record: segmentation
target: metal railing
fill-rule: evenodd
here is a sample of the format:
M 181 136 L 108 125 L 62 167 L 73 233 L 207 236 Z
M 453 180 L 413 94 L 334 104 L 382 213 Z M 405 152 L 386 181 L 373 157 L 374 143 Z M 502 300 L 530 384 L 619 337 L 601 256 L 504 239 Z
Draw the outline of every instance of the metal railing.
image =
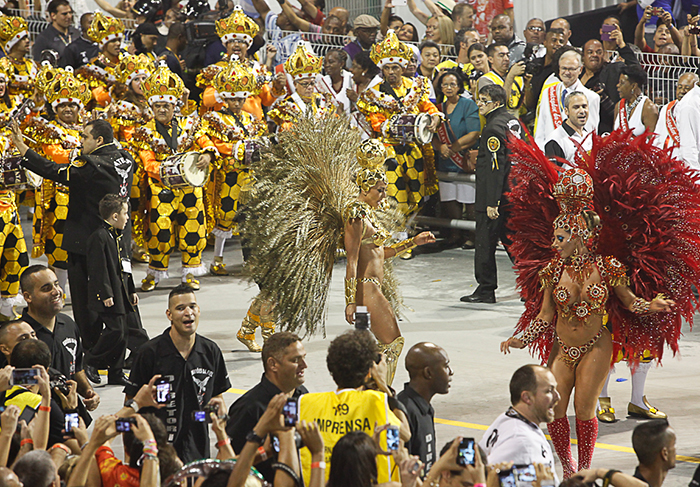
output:
M 656 104 L 660 106 L 672 101 L 676 98 L 676 91 L 677 81 L 680 76 L 686 73 L 696 73 L 700 65 L 700 58 L 689 56 L 649 53 L 638 53 L 637 56 L 640 63 L 644 68 L 648 77 L 647 96 Z

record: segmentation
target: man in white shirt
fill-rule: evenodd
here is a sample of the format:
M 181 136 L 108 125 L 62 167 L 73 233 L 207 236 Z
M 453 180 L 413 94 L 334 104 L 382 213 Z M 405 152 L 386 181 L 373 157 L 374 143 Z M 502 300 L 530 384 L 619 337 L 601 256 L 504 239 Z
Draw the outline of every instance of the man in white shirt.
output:
M 676 99 L 663 106 L 660 111 L 658 120 L 654 131 L 656 135 L 653 141 L 654 145 L 660 148 L 672 148 L 672 156 L 676 158 L 680 158 L 680 154 L 679 150 L 680 144 L 680 137 L 676 114 L 676 108 L 679 101 L 695 86 L 699 79 L 697 74 L 693 73 L 684 73 L 678 79 L 676 91 Z
M 586 127 L 587 131 L 596 131 L 599 122 L 600 96 L 596 93 L 584 87 L 579 78 L 583 64 L 581 55 L 576 51 L 566 51 L 559 60 L 559 76 L 560 82 L 543 90 L 538 103 L 534 132 L 535 141 L 542 151 L 548 138 L 564 121 L 563 111 L 565 98 L 567 94 L 575 91 L 584 93 L 588 101 L 588 109 L 589 115 Z
M 511 378 L 510 385 L 511 407 L 497 418 L 485 433 L 479 445 L 486 453 L 489 465 L 511 461 L 517 464 L 526 464 L 539 463 L 551 468 L 555 476 L 555 485 L 559 484 L 554 468 L 554 460 L 551 448 L 539 425 L 543 422 L 550 423 L 554 418 L 554 407 L 559 401 L 560 397 L 556 389 L 556 379 L 549 369 L 538 365 L 525 365 L 517 370 Z
M 575 91 L 568 94 L 565 100 L 564 112 L 566 119 L 557 129 L 552 132 L 545 143 L 545 154 L 566 170 L 572 166 L 563 163 L 552 158 L 557 157 L 573 163 L 577 154 L 581 150 L 590 151 L 592 143 L 591 131 L 586 128 L 589 116 L 588 101 L 584 93 Z
M 697 82 L 694 87 L 687 93 L 683 97 L 677 104 L 675 108 L 676 123 L 678 128 L 680 149 L 679 147 L 680 158 L 690 167 L 700 171 L 700 109 L 700 86 Z

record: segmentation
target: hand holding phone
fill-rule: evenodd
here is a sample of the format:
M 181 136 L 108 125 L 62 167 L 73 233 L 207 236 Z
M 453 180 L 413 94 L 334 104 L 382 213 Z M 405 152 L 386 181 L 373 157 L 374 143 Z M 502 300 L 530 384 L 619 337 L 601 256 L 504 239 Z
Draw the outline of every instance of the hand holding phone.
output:
M 605 41 L 608 42 L 612 40 L 610 34 L 610 33 L 614 31 L 616 27 L 615 25 L 611 25 L 603 24 L 601 28 L 602 31 L 601 36 L 601 41 Z
M 73 428 L 79 427 L 79 416 L 77 412 L 72 413 L 65 413 L 65 421 L 64 428 L 66 435 L 70 436 L 74 436 Z
M 387 439 L 387 451 L 397 451 L 399 448 L 400 439 L 399 428 L 396 426 L 390 426 L 386 429 Z
M 40 372 L 39 369 L 31 368 L 21 368 L 17 369 L 14 369 L 11 378 L 10 385 L 39 385 L 39 376 Z
M 159 404 L 167 404 L 171 399 L 171 391 L 172 385 L 170 381 L 164 378 L 160 378 L 155 382 L 156 392 L 156 402 Z
M 126 418 L 116 418 L 115 425 L 116 431 L 121 433 L 126 432 L 131 432 L 131 424 L 136 425 L 136 419 L 132 417 L 128 417 Z
M 289 398 L 286 402 L 283 408 L 282 412 L 284 419 L 284 423 L 285 427 L 291 427 L 295 426 L 298 421 L 298 403 L 296 399 Z
M 464 467 L 475 464 L 475 442 L 474 438 L 463 438 L 460 443 L 458 448 L 458 452 L 456 462 L 459 465 Z

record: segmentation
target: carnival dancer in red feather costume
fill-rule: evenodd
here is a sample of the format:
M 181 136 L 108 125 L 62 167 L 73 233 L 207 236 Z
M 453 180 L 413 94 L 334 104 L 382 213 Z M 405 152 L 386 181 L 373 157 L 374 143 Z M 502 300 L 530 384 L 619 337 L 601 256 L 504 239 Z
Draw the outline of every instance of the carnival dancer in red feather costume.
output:
M 551 367 L 561 399 L 553 411 L 554 420 L 547 427 L 567 478 L 580 469 L 589 468 L 597 435 L 596 402 L 609 370 L 612 356 L 623 347 L 630 360 L 638 360 L 645 348 L 660 360 L 666 344 L 676 353 L 683 319 L 691 323 L 696 304 L 691 288 L 700 281 L 700 190 L 698 175 L 664 151 L 656 148 L 643 136 L 632 139 L 630 133 L 616 132 L 605 138 L 595 138 L 590 154 L 581 153 L 575 168 L 563 173 L 536 148 L 517 140 L 511 141 L 512 179 L 510 226 L 513 243 L 511 249 L 518 275 L 516 279 L 527 308 L 517 324 L 516 335 L 500 344 L 503 352 L 527 346 Z M 565 412 L 573 390 L 578 444 L 578 468 L 571 452 L 569 422 Z

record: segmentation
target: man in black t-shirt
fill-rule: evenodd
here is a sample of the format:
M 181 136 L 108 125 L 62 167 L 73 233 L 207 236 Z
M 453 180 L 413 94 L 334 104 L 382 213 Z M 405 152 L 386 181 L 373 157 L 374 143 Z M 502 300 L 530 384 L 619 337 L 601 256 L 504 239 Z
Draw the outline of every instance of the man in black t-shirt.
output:
M 417 455 L 425 465 L 426 475 L 437 458 L 436 451 L 436 442 L 434 424 L 434 411 L 429 402 L 435 394 L 448 394 L 451 378 L 453 374 L 446 351 L 440 347 L 430 342 L 420 342 L 412 347 L 408 352 L 405 360 L 406 368 L 409 373 L 410 381 L 406 383 L 403 391 L 398 394 L 397 399 L 406 406 L 408 420 L 411 430 L 411 438 L 406 447 L 411 455 Z
M 198 328 L 200 312 L 194 292 L 188 285 L 180 284 L 170 292 L 166 314 L 172 324 L 163 333 L 142 345 L 134 359 L 129 380 L 132 384 L 124 388 L 124 392 L 129 399 L 136 395 L 141 386 L 148 383 L 154 375 L 159 374 L 171 382 L 171 400 L 163 408 L 153 411 L 166 425 L 168 438 L 184 463 L 210 457 L 208 426 L 206 422 L 194 422 L 192 412 L 203 410 L 206 405 L 216 405 L 220 415 L 225 413 L 225 405 L 222 394 L 231 387 L 222 353 L 216 343 L 196 333 Z
M 676 467 L 676 435 L 666 419 L 662 419 L 645 422 L 635 427 L 632 437 L 633 448 L 640 464 L 635 470 L 634 477 L 646 482 L 651 487 L 661 487 L 669 470 Z

